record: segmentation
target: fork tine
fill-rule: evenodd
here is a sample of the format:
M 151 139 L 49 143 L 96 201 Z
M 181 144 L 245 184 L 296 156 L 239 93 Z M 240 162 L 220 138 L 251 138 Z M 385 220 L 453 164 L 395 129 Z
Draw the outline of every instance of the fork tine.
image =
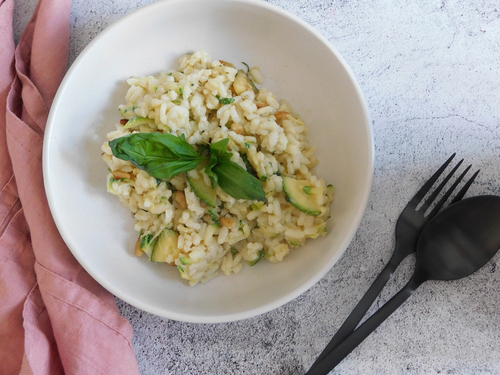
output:
M 429 214 L 428 217 L 431 218 L 436 215 L 441 208 L 452 193 L 466 174 L 470 169 L 472 165 L 469 165 L 457 179 L 454 183 L 443 196 L 433 209 Z M 470 181 L 469 187 L 472 182 L 476 175 L 477 176 L 477 171 L 474 177 L 467 182 L 469 183 Z M 464 195 L 468 188 L 468 186 L 463 193 Z M 463 187 L 462 190 L 458 194 L 462 193 Z
M 457 170 L 463 162 L 462 158 L 457 164 L 448 174 L 440 184 L 433 192 L 423 203 L 420 209 L 418 209 L 423 211 L 421 212 L 425 212 L 436 198 L 441 191 Z
M 471 185 L 477 176 L 479 174 L 480 170 L 477 170 L 473 175 L 465 184 L 459 192 L 451 202 L 450 205 L 455 203 L 461 200 L 464 196 Z
M 410 204 L 417 206 L 419 202 L 420 202 L 430 189 L 442 173 L 444 170 L 450 163 L 455 156 L 456 154 L 455 152 L 430 178 L 415 195 L 412 199 L 411 198 Z

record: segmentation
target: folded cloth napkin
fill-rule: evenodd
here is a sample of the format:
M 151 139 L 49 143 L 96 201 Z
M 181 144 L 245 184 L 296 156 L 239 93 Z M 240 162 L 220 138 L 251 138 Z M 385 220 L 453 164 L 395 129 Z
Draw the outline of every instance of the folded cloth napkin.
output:
M 129 322 L 119 314 L 114 298 L 86 273 L 71 254 L 58 232 L 50 212 L 44 190 L 42 171 L 42 144 L 49 109 L 67 66 L 71 0 L 41 0 L 17 47 L 13 41 L 12 21 L 14 4 L 13 0 L 0 0 L 0 374 L 51 374 L 118 374 L 123 375 L 140 373 L 131 341 L 133 333 Z

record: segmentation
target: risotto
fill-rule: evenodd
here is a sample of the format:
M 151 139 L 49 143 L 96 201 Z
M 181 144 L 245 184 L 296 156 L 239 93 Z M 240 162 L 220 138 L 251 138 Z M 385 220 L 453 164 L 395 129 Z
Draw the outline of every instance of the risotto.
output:
M 314 155 L 315 150 L 307 141 L 308 128 L 288 102 L 279 99 L 262 86 L 264 78 L 258 67 L 250 68 L 243 62 L 240 70 L 224 60 L 212 60 L 206 51 L 180 56 L 178 70 L 165 71 L 158 76 L 136 77 L 127 80 L 129 88 L 123 105 L 118 106 L 122 119 L 107 136 L 108 140 L 102 146 L 102 157 L 108 166 L 107 190 L 131 210 L 136 221 L 135 229 L 139 234 L 135 250 L 137 256 L 146 255 L 150 260 L 177 267 L 181 277 L 192 285 L 207 281 L 221 271 L 226 275 L 240 272 L 245 265 L 253 266 L 262 261 L 281 262 L 292 248 L 303 246 L 307 240 L 326 235 L 326 224 L 333 199 L 333 187 L 328 185 L 311 170 L 318 162 Z

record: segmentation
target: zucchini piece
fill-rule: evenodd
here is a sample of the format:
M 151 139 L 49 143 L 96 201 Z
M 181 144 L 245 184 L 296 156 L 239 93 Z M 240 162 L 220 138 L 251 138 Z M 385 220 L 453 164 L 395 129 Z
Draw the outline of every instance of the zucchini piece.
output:
M 305 180 L 297 180 L 293 178 L 283 176 L 283 189 L 285 193 L 287 201 L 291 203 L 295 207 L 306 214 L 314 216 L 320 215 L 322 211 L 322 206 L 317 203 L 318 199 L 317 198 L 323 193 L 323 189 L 319 188 L 310 189 L 309 195 L 304 189 L 304 188 L 311 185 L 309 181 Z
M 140 246 L 141 250 L 145 252 L 148 256 L 150 259 L 152 254 L 152 253 L 158 239 L 153 233 L 151 233 L 141 237 L 140 241 Z
M 258 178 L 257 173 L 250 162 L 247 155 L 246 154 L 242 154 L 241 157 L 245 165 L 247 172 L 254 176 L 254 177 Z
M 177 245 L 178 241 L 178 235 L 174 230 L 164 228 L 156 242 L 153 250 L 151 256 L 151 261 L 161 263 L 168 263 L 172 265 L 174 264 L 175 259 L 179 257 L 180 251 Z
M 137 127 L 143 125 L 155 125 L 155 120 L 153 119 L 141 117 L 135 117 L 131 119 L 124 125 L 125 130 L 126 129 Z
M 216 190 L 212 188 L 212 186 L 205 183 L 203 176 L 199 170 L 197 174 L 191 171 L 186 173 L 187 179 L 191 187 L 200 200 L 209 206 L 215 208 L 216 206 Z

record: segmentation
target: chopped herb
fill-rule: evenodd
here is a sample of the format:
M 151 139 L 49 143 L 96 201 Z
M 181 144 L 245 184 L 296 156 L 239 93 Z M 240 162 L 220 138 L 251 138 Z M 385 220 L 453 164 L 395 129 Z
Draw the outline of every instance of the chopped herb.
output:
M 220 222 L 216 211 L 214 210 L 209 210 L 210 215 L 212 220 L 214 224 L 215 225 L 219 227 L 220 226 Z
M 289 242 L 291 243 L 290 244 L 293 246 L 298 246 L 298 242 L 294 240 Z
M 248 64 L 244 62 L 241 63 L 245 65 L 247 69 L 247 73 L 249 73 L 250 69 Z
M 163 196 L 160 198 L 160 203 L 164 203 L 169 199 L 167 197 Z
M 221 97 L 218 95 L 216 95 L 216 97 L 219 101 L 220 103 L 225 105 L 227 104 L 231 104 L 236 100 L 233 98 Z
M 177 267 L 181 273 L 184 273 L 185 272 L 183 268 L 179 265 L 177 265 Z
M 181 100 L 176 99 L 178 100 L 173 100 L 172 103 L 179 105 L 181 104 Z
M 243 232 L 243 223 L 241 219 L 239 222 L 239 226 L 238 230 L 242 232 Z
M 135 111 L 137 108 L 137 106 L 133 106 L 132 109 L 132 111 Z
M 168 76 L 172 76 L 173 73 L 172 72 L 168 74 Z
M 238 254 L 238 250 L 234 247 L 231 247 L 231 253 L 233 257 L 233 258 Z
M 249 143 L 245 142 L 245 146 L 248 150 L 250 147 Z
M 253 266 L 259 262 L 263 259 L 265 255 L 265 251 L 264 250 L 260 250 L 262 251 L 259 251 L 257 259 L 256 259 L 252 261 L 246 262 L 251 266 Z
M 156 93 L 158 89 L 157 85 L 154 90 Z
M 192 84 L 191 82 L 191 86 L 194 86 L 193 82 Z
M 181 87 L 179 87 L 179 92 L 181 95 L 182 97 L 183 95 L 183 88 Z
M 156 177 L 157 185 L 160 185 L 162 181 L 161 179 L 157 178 Z
M 266 182 L 268 177 L 265 175 L 264 174 L 261 178 L 261 180 L 265 182 L 265 180 Z
M 310 186 L 305 186 L 304 185 L 303 190 L 306 194 L 311 194 L 311 191 L 312 187 Z

